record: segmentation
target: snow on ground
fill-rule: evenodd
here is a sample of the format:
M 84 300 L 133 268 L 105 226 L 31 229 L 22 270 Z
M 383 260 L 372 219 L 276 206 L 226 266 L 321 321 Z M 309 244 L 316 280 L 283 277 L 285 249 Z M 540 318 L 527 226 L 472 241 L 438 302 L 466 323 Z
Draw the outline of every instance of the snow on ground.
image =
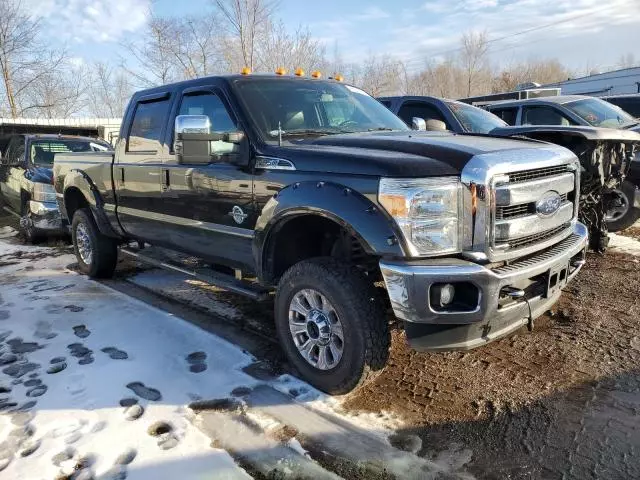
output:
M 228 343 L 170 315 L 66 270 L 65 266 L 74 260 L 70 255 L 35 259 L 29 255 L 44 249 L 6 244 L 0 241 L 0 255 L 16 263 L 0 268 L 0 363 L 4 363 L 0 380 L 0 410 L 11 413 L 0 416 L 0 467 L 6 466 L 0 477 L 14 479 L 53 478 L 66 469 L 68 473 L 81 458 L 97 478 L 124 478 L 120 472 L 126 470 L 128 479 L 191 478 L 232 478 L 249 478 L 225 451 L 210 447 L 211 441 L 188 422 L 183 406 L 195 398 L 226 397 L 234 388 L 254 384 L 255 380 L 242 372 L 241 368 L 252 362 L 252 358 Z M 120 402 L 123 398 L 144 408 L 143 416 L 129 421 Z M 155 437 L 146 431 L 158 421 L 169 423 L 172 431 Z M 135 457 L 131 463 L 118 456 L 134 453 Z M 26 252 L 18 257 L 6 256 L 19 251 Z M 190 363 L 186 356 L 195 352 L 205 352 L 192 356 Z M 128 413 L 133 415 L 137 407 L 130 407 Z
M 630 255 L 640 256 L 640 241 L 633 238 L 613 233 L 609 233 L 610 241 L 609 246 L 612 251 L 623 253 L 632 254 Z

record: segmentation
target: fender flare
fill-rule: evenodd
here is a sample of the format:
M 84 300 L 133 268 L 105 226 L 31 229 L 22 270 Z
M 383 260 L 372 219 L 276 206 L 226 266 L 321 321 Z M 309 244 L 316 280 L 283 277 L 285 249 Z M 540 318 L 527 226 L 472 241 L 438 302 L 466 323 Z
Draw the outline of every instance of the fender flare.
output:
M 297 183 L 284 188 L 271 198 L 264 207 L 256 224 L 253 243 L 253 251 L 258 277 L 268 283 L 272 281 L 270 259 L 273 258 L 274 242 L 278 232 L 289 220 L 307 215 L 316 215 L 333 221 L 359 240 L 366 253 L 382 257 L 403 257 L 406 251 L 401 233 L 395 223 L 382 208 L 360 193 L 346 186 L 334 183 L 309 181 Z
M 69 189 L 74 188 L 80 191 L 89 204 L 89 206 L 100 232 L 108 236 L 116 238 L 121 238 L 113 228 L 108 218 L 104 207 L 105 203 L 98 189 L 88 174 L 84 171 L 80 169 L 71 169 L 64 179 L 63 194 L 63 199 L 59 203 L 62 215 L 71 223 L 73 219 L 69 217 L 66 206 L 66 196 Z

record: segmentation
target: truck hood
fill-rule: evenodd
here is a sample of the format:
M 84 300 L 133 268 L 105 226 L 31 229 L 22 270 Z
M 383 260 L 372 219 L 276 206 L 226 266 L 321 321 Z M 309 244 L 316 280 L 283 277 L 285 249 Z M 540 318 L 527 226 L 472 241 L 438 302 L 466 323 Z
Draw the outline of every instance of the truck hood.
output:
M 290 160 L 298 170 L 333 173 L 401 177 L 410 177 L 458 175 L 471 158 L 477 155 L 502 151 L 512 151 L 514 156 L 523 150 L 536 149 L 557 150 L 561 147 L 520 139 L 497 138 L 479 135 L 459 135 L 451 133 L 405 131 L 401 132 L 378 132 L 323 136 L 318 138 L 289 142 L 280 147 L 271 146 L 264 150 L 264 155 Z
M 25 173 L 25 177 L 32 182 L 37 183 L 41 183 L 52 184 L 53 176 L 53 171 L 52 166 L 46 166 L 32 165 Z

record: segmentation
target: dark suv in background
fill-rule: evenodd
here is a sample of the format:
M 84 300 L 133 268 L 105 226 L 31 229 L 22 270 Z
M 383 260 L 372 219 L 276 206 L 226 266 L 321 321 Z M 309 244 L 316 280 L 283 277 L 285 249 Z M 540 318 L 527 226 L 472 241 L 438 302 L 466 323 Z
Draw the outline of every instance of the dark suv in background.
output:
M 612 104 L 617 106 L 634 117 L 636 118 L 640 118 L 640 93 L 636 94 L 620 95 L 601 97 L 604 100 Z

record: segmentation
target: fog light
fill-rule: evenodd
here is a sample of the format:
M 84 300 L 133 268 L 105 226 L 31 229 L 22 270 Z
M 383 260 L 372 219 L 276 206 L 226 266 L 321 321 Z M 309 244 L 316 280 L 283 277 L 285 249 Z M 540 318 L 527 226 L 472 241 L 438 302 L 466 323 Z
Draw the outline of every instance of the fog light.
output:
M 441 307 L 452 303 L 455 295 L 455 287 L 451 284 L 442 284 L 435 287 L 435 299 Z

